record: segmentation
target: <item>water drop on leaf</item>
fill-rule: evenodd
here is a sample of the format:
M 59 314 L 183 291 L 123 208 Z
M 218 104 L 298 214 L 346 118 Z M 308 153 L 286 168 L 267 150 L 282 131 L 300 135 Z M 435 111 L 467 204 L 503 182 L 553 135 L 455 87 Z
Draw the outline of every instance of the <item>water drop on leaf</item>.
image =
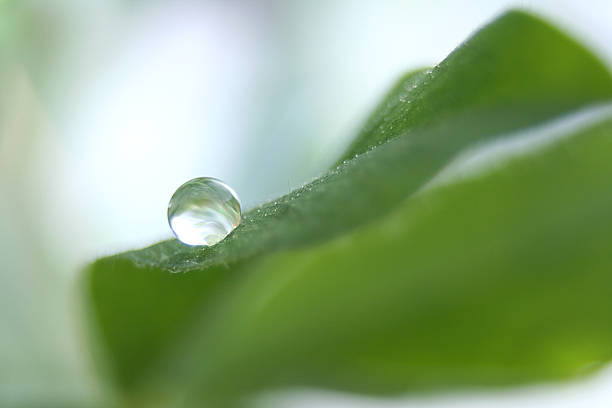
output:
M 179 187 L 173 195 L 168 206 L 168 220 L 170 227 L 177 239 L 185 244 L 193 246 L 199 245 L 210 246 L 215 244 L 222 240 L 240 224 L 241 218 L 241 207 L 236 193 L 227 185 L 218 179 L 207 177 L 200 177 L 188 181 Z

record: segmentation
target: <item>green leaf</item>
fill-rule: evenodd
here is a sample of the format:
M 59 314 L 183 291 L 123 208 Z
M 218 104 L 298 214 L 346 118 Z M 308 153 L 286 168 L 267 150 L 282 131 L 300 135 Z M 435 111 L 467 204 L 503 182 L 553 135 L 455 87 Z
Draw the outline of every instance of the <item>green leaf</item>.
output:
M 179 367 L 197 370 L 202 398 L 218 392 L 223 395 L 242 394 L 270 387 L 306 385 L 339 388 L 360 392 L 391 393 L 444 386 L 503 385 L 564 378 L 584 374 L 612 358 L 612 323 L 607 315 L 612 305 L 612 188 L 612 118 L 580 132 L 537 155 L 525 156 L 485 176 L 420 194 L 399 206 L 390 216 L 359 231 L 316 247 L 285 252 L 258 260 L 218 308 L 213 323 L 187 343 L 190 353 Z
M 280 385 L 318 385 L 375 393 L 464 384 L 503 384 L 569 376 L 587 363 L 609 359 L 609 328 L 603 312 L 608 305 L 604 270 L 611 265 L 605 250 L 610 194 L 603 184 L 611 169 L 604 159 L 610 155 L 609 124 L 589 131 L 542 154 L 528 157 L 484 179 L 418 195 L 413 195 L 463 149 L 612 97 L 612 80 L 607 70 L 592 54 L 554 28 L 523 12 L 509 12 L 481 30 L 431 71 L 418 71 L 403 78 L 369 119 L 339 165 L 311 183 L 245 214 L 242 224 L 225 241 L 211 248 L 188 248 L 174 240 L 95 261 L 86 272 L 91 317 L 112 377 L 127 393 L 171 395 L 196 390 L 195 401 L 232 396 Z

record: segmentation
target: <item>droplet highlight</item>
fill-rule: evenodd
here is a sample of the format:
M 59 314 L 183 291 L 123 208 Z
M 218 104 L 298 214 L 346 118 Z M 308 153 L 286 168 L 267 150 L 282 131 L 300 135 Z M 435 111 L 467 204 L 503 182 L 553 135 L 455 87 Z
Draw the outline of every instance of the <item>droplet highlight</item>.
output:
M 211 246 L 221 241 L 239 225 L 241 220 L 241 206 L 236 193 L 226 184 L 220 180 L 209 177 L 200 177 L 188 181 L 179 187 L 170 200 L 168 207 L 168 220 L 171 230 L 179 241 L 190 246 Z

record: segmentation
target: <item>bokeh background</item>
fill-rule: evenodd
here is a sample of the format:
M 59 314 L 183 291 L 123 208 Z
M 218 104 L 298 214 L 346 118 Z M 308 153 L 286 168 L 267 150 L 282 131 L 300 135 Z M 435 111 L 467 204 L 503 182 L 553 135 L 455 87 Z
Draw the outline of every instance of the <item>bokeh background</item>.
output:
M 50 1 L 0 0 L 0 399 L 17 402 L 41 397 L 88 401 L 105 392 L 92 366 L 83 333 L 81 310 L 76 290 L 80 268 L 96 257 L 153 243 L 170 235 L 165 216 L 167 201 L 178 185 L 195 176 L 216 176 L 234 187 L 246 209 L 296 187 L 317 176 L 338 157 L 377 100 L 403 71 L 439 62 L 470 33 L 510 6 L 527 8 L 560 26 L 597 53 L 612 67 L 612 4 L 608 1 L 384 1 L 220 1 L 54 0 Z M 283 406 L 426 406 L 471 407 L 489 406 L 491 400 L 510 406 L 576 406 L 591 397 L 591 407 L 612 399 L 612 376 L 605 371 L 587 383 L 460 395 L 409 397 L 396 402 L 309 391 L 270 396 L 263 404 Z

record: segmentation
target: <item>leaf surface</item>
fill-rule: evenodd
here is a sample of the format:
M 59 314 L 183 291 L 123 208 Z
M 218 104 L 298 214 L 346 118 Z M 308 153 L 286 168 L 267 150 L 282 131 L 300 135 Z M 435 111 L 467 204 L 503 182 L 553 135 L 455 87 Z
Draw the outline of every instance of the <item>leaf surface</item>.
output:
M 592 128 L 540 154 L 529 156 L 481 179 L 421 194 L 414 194 L 462 150 L 612 97 L 612 81 L 607 70 L 591 53 L 554 28 L 532 16 L 516 11 L 507 13 L 474 35 L 431 71 L 417 71 L 403 78 L 377 108 L 337 166 L 307 185 L 245 214 L 241 225 L 226 240 L 211 248 L 191 248 L 172 240 L 93 262 L 86 274 L 92 319 L 113 378 L 128 392 L 168 392 L 187 389 L 194 401 L 240 395 L 274 386 L 315 385 L 378 393 L 454 385 L 503 384 L 572 376 L 590 362 L 609 359 L 610 328 L 602 312 L 610 307 L 606 269 L 610 271 L 609 192 L 610 123 Z

